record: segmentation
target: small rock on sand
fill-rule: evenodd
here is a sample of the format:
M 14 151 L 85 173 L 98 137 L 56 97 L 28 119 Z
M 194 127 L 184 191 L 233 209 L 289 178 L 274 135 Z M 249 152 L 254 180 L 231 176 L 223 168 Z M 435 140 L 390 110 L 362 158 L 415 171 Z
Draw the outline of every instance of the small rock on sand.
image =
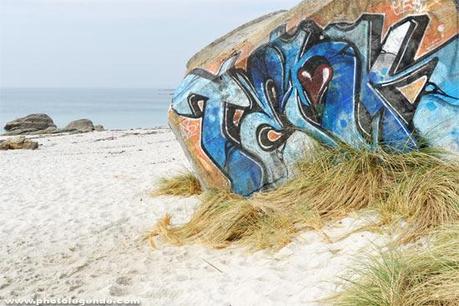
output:
M 12 150 L 25 149 L 34 150 L 38 148 L 38 143 L 34 141 L 32 141 L 28 139 L 24 136 L 19 136 L 17 137 L 11 138 L 0 142 L 0 150 Z
M 63 131 L 70 132 L 81 132 L 79 133 L 91 132 L 95 130 L 95 129 L 94 125 L 92 121 L 88 119 L 81 119 L 70 122 L 63 130 Z
M 101 125 L 95 125 L 94 128 L 95 131 L 105 131 L 104 127 Z

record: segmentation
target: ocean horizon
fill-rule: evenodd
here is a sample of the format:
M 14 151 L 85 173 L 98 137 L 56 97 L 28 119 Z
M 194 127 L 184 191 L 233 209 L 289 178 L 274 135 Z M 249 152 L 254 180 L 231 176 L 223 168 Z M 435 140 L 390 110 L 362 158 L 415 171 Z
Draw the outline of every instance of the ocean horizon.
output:
M 92 120 L 94 124 L 101 124 L 107 129 L 153 128 L 167 125 L 167 112 L 174 89 L 168 88 L 25 88 L 0 88 L 0 125 L 2 132 L 6 122 L 34 113 L 47 113 L 59 128 L 63 128 L 71 121 L 84 118 Z

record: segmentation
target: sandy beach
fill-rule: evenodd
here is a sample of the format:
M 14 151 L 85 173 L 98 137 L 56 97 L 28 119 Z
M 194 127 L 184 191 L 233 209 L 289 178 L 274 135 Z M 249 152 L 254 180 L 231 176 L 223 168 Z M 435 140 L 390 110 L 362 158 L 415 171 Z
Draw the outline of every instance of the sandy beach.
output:
M 169 213 L 175 223 L 185 222 L 191 215 L 198 202 L 196 198 L 182 199 L 166 197 L 154 198 L 149 194 L 160 177 L 171 176 L 190 167 L 170 130 L 165 129 L 108 131 L 83 134 L 31 137 L 41 145 L 37 151 L 16 150 L 0 152 L 0 203 L 2 211 L 0 215 L 0 299 L 45 298 L 77 297 L 83 299 L 106 298 L 140 299 L 144 305 L 328 305 L 324 300 L 342 287 L 340 277 L 348 277 L 347 270 L 357 262 L 359 257 L 384 244 L 389 238 L 371 232 L 353 231 L 366 222 L 366 217 L 350 217 L 329 226 L 322 232 L 305 232 L 292 243 L 277 253 L 259 251 L 254 253 L 238 248 L 214 250 L 201 246 L 176 247 L 159 242 L 157 249 L 153 249 L 142 239 L 158 219 Z

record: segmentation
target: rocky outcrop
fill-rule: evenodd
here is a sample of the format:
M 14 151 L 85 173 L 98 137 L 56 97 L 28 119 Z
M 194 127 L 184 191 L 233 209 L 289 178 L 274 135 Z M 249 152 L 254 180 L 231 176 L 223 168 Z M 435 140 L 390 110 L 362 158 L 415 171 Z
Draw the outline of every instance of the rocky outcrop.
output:
M 32 114 L 25 117 L 19 118 L 14 120 L 7 123 L 4 128 L 6 132 L 5 135 L 11 135 L 34 134 L 48 134 L 57 132 L 57 128 L 52 119 L 46 114 L 37 113 L 39 114 Z
M 28 139 L 24 136 L 17 136 L 0 142 L 0 150 L 14 150 L 23 149 L 34 150 L 38 148 L 38 143 L 29 139 Z
M 75 132 L 80 133 L 91 132 L 95 130 L 95 129 L 94 125 L 92 121 L 88 119 L 80 119 L 71 122 L 61 131 L 66 132 Z
M 29 135 L 48 134 L 63 133 L 67 132 L 72 133 L 83 133 L 95 131 L 105 131 L 104 127 L 101 125 L 94 125 L 92 121 L 88 119 L 81 119 L 70 122 L 64 129 L 58 129 L 54 123 L 51 117 L 46 114 L 38 113 L 28 115 L 28 116 L 16 119 L 7 123 L 4 128 L 6 132 L 2 135 L 8 136 L 21 135 Z

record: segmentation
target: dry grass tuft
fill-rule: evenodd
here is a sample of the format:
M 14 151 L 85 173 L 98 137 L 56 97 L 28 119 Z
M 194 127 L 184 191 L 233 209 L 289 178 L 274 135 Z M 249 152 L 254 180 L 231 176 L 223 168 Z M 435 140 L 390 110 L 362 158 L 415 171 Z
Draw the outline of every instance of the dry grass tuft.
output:
M 298 224 L 303 223 L 309 218 L 309 210 L 290 212 L 295 207 L 277 207 L 269 202 L 265 205 L 259 202 L 226 192 L 211 190 L 202 195 L 202 203 L 194 214 L 189 222 L 182 226 L 172 226 L 168 215 L 157 224 L 148 239 L 152 242 L 158 234 L 174 245 L 181 245 L 185 243 L 200 243 L 216 248 L 223 248 L 234 242 L 238 242 L 249 247 L 260 248 L 271 248 L 275 249 L 289 243 L 299 229 Z
M 378 208 L 386 223 L 402 219 L 408 222 L 408 228 L 403 234 L 401 238 L 402 242 L 409 242 L 427 234 L 434 228 L 444 224 L 454 223 L 459 221 L 459 167 L 457 163 L 446 165 L 439 161 L 428 165 L 422 164 L 416 166 L 413 171 L 404 175 L 397 184 L 394 185 L 386 200 L 379 204 Z
M 305 160 L 298 163 L 298 174 L 295 178 L 275 190 L 257 193 L 248 199 L 227 192 L 213 191 L 206 192 L 203 196 L 201 205 L 188 223 L 180 226 L 171 226 L 170 221 L 158 223 L 149 238 L 154 239 L 158 235 L 175 244 L 200 243 L 219 248 L 237 242 L 256 249 L 265 248 L 278 249 L 291 242 L 298 232 L 307 228 L 320 228 L 325 222 L 343 217 L 354 211 L 367 208 L 378 210 L 381 214 L 385 225 L 403 218 L 409 225 L 403 236 L 403 241 L 413 240 L 442 224 L 459 221 L 459 164 L 451 160 L 446 161 L 441 157 L 443 153 L 429 150 L 400 154 L 381 151 L 356 150 L 348 147 L 342 147 L 338 149 L 322 149 L 313 159 Z
M 201 194 L 202 190 L 201 186 L 197 178 L 190 172 L 187 172 L 171 178 L 164 178 L 160 180 L 158 188 L 152 192 L 153 196 L 167 195 L 168 196 L 179 196 L 188 197 Z
M 430 247 L 422 250 L 415 248 L 403 251 L 391 251 L 372 258 L 359 269 L 355 271 L 359 277 L 350 286 L 346 291 L 337 297 L 334 305 L 347 306 L 377 306 L 381 305 L 394 306 L 403 305 L 408 306 L 439 305 L 446 306 L 459 305 L 459 246 L 459 224 L 441 227 L 434 232 Z

